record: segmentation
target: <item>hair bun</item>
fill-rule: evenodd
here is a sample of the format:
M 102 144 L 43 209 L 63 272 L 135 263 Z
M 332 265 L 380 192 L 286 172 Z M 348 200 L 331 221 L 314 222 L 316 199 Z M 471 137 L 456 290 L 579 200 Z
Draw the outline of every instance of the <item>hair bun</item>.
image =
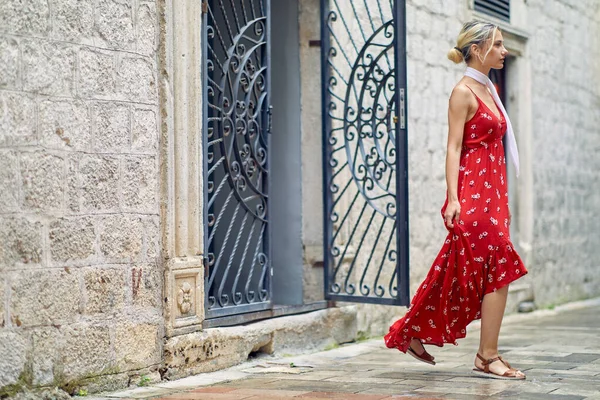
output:
M 455 47 L 454 46 L 447 54 L 447 58 L 457 64 L 462 62 L 464 59 L 464 57 L 462 52 L 459 48 Z

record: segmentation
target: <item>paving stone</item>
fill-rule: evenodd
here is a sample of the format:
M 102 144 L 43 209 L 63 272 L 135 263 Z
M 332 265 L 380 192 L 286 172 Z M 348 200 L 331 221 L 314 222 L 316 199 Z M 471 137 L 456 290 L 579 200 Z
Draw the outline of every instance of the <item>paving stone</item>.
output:
M 423 386 L 417 385 L 406 385 L 402 382 L 398 382 L 390 386 L 380 386 L 372 388 L 359 392 L 359 393 L 370 394 L 374 394 L 399 395 L 410 395 L 414 397 L 420 396 L 414 390 L 419 388 Z M 439 396 L 439 392 L 437 395 Z
M 270 359 L 276 373 L 258 376 L 239 372 L 256 369 L 266 361 L 257 361 L 224 371 L 220 375 L 204 374 L 184 379 L 179 389 L 190 389 L 188 393 L 172 393 L 163 397 L 171 399 L 239 399 L 231 395 L 249 395 L 243 399 L 254 400 L 285 399 L 295 392 L 305 393 L 294 398 L 317 399 L 360 399 L 356 395 L 373 396 L 379 400 L 426 398 L 462 400 L 502 399 L 599 400 L 600 388 L 600 364 L 595 353 L 588 352 L 587 348 L 595 349 L 593 344 L 597 336 L 593 329 L 576 331 L 583 337 L 573 342 L 573 331 L 549 330 L 542 340 L 529 332 L 545 329 L 545 324 L 560 326 L 564 313 L 540 318 L 532 314 L 531 319 L 521 320 L 519 324 L 503 326 L 502 337 L 520 336 L 524 346 L 517 348 L 504 348 L 502 354 L 520 369 L 527 371 L 527 380 L 518 382 L 483 379 L 472 374 L 472 357 L 478 345 L 477 337 L 459 342 L 461 347 L 451 346 L 430 349 L 438 362 L 437 366 L 429 366 L 390 351 L 380 344 L 381 339 L 366 344 L 342 346 L 337 350 L 302 356 Z M 589 309 L 569 312 L 578 315 L 576 328 L 596 324 L 589 319 L 600 318 L 600 305 Z M 290 362 L 307 370 L 299 374 L 282 373 L 278 368 L 288 366 Z M 177 391 L 176 381 L 156 386 Z M 197 392 L 191 392 L 194 381 L 199 387 Z M 457 358 L 464 358 L 465 362 L 457 362 Z
M 515 398 L 527 400 L 581 400 L 585 398 L 583 396 L 571 395 L 558 395 L 545 393 L 545 394 L 534 393 L 530 393 L 524 394 L 521 392 L 515 390 L 511 390 L 498 393 L 495 396 L 499 398 Z
M 362 394 L 336 393 L 338 392 L 311 392 L 297 397 L 302 398 L 312 398 L 310 399 L 319 398 L 333 399 L 354 400 L 381 400 L 388 396 L 384 395 Z
M 235 389 L 228 393 L 237 394 L 246 394 L 254 396 L 261 395 L 274 396 L 289 397 L 293 397 L 300 396 L 309 392 L 305 391 L 283 390 L 270 390 L 266 391 L 263 389 L 247 389 Z M 222 388 L 227 389 L 228 388 Z

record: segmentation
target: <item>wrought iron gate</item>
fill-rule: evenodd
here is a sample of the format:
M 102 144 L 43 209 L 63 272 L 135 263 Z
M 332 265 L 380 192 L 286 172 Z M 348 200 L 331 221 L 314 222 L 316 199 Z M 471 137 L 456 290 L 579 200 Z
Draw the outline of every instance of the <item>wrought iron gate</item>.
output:
M 325 295 L 327 299 L 384 304 L 408 305 L 408 204 L 406 99 L 405 0 L 321 0 L 322 38 L 324 200 Z
M 270 96 L 269 0 L 211 0 L 203 4 L 205 13 L 204 28 L 204 88 L 204 114 L 205 250 L 208 268 L 205 279 L 206 315 L 207 319 L 269 309 L 271 305 L 270 253 L 268 224 Z

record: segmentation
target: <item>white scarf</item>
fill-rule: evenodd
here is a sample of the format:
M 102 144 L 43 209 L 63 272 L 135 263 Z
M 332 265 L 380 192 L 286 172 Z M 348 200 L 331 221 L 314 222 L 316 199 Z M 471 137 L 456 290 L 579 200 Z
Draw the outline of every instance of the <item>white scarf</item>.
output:
M 519 158 L 517 144 L 511 122 L 504 106 L 492 82 L 486 75 L 475 69 L 468 66 L 464 75 L 472 78 L 482 84 L 486 85 L 490 92 L 496 104 L 502 113 L 507 124 L 506 141 L 508 154 L 510 159 L 514 165 L 517 177 L 519 176 Z

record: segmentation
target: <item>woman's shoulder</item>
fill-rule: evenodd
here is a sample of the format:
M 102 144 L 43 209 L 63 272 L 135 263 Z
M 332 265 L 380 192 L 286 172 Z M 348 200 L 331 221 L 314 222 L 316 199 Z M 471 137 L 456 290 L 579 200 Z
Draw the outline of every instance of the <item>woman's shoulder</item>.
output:
M 461 80 L 454 87 L 451 93 L 449 101 L 451 107 L 465 107 L 469 108 L 478 106 L 477 101 L 471 89 Z
M 455 97 L 461 99 L 465 99 L 470 98 L 473 96 L 472 91 L 467 85 L 468 84 L 464 83 L 461 79 L 454 87 L 451 93 L 451 94 L 450 98 Z

